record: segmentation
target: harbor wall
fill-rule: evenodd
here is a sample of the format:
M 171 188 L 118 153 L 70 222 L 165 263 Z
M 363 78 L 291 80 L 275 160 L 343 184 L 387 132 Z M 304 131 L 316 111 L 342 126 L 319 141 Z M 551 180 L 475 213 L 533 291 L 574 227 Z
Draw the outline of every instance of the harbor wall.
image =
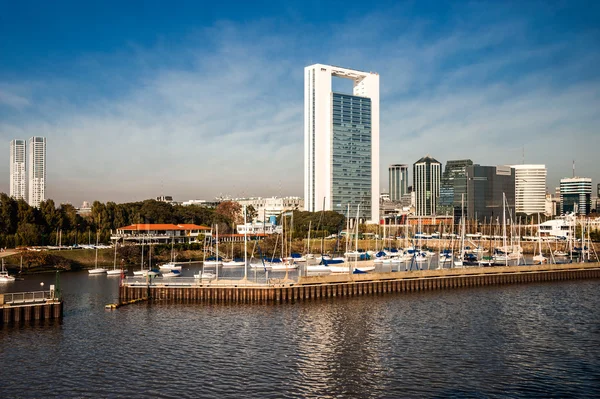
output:
M 53 301 L 45 303 L 41 303 L 20 305 L 0 305 L 0 325 L 4 325 L 14 323 L 27 322 L 45 320 L 62 319 L 63 315 L 63 300 L 58 301 Z
M 600 278 L 600 263 L 587 263 L 583 264 L 498 267 L 485 268 L 481 267 L 435 270 L 347 275 L 342 274 L 316 277 L 305 277 L 296 282 L 266 285 L 228 285 L 212 284 L 184 286 L 166 286 L 162 285 L 136 286 L 122 285 L 119 289 L 119 298 L 122 303 L 144 298 L 157 302 L 242 304 L 247 303 L 263 304 L 292 303 L 301 301 L 370 295 L 384 295 L 428 290 L 465 288 L 492 285 L 515 284 L 582 279 Z

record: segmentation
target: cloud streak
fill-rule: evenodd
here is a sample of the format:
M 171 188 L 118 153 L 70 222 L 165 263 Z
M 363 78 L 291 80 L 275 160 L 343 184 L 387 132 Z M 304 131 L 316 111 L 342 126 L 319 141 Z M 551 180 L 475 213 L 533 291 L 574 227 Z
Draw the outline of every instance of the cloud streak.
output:
M 210 198 L 220 194 L 243 195 L 303 195 L 303 67 L 317 61 L 381 73 L 381 166 L 382 188 L 387 187 L 387 164 L 411 163 L 428 153 L 441 161 L 467 157 L 480 164 L 520 163 L 523 146 L 527 162 L 548 164 L 550 189 L 570 170 L 571 159 L 578 159 L 581 174 L 600 179 L 594 161 L 599 142 L 600 77 L 594 68 L 600 60 L 588 51 L 597 36 L 586 32 L 576 33 L 577 45 L 569 38 L 538 44 L 531 37 L 536 28 L 534 20 L 504 14 L 504 23 L 466 24 L 456 17 L 440 27 L 435 20 L 410 18 L 407 9 L 397 8 L 330 25 L 325 29 L 301 22 L 289 27 L 271 19 L 244 23 L 217 21 L 212 26 L 192 32 L 175 48 L 163 43 L 146 48 L 131 44 L 116 54 L 83 54 L 77 61 L 73 75 L 57 73 L 36 82 L 34 77 L 15 82 L 0 82 L 0 138 L 7 144 L 12 137 L 48 136 L 48 196 L 60 201 L 102 200 L 132 201 L 169 193 L 179 199 Z M 476 9 L 459 10 L 481 14 L 484 21 L 501 11 Z M 0 182 L 8 190 L 7 172 Z

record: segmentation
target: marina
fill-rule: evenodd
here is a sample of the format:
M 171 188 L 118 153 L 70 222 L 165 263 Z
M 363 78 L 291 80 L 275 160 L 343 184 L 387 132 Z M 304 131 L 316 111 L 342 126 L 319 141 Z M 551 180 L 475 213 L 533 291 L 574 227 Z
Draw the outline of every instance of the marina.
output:
M 296 280 L 284 277 L 266 280 L 262 283 L 246 279 L 231 280 L 227 279 L 205 281 L 187 278 L 180 278 L 175 281 L 156 279 L 127 278 L 122 280 L 119 287 L 119 303 L 126 303 L 133 300 L 148 299 L 155 301 L 168 301 L 184 303 L 209 303 L 242 304 L 247 303 L 270 304 L 320 299 L 413 292 L 426 290 L 449 289 L 506 284 L 513 284 L 595 278 L 600 277 L 600 263 L 577 263 L 573 264 L 491 267 L 477 267 L 356 274 L 334 274 L 323 276 L 298 276 Z

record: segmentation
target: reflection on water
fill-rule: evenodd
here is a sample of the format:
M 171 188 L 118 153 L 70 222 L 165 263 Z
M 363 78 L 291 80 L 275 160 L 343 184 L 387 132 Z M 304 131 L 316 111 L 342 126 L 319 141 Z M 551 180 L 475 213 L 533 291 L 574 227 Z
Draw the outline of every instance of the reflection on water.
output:
M 257 305 L 206 305 L 138 304 L 107 312 L 102 307 L 118 298 L 118 279 L 70 272 L 60 277 L 66 303 L 64 321 L 4 327 L 0 329 L 0 393 L 2 397 L 213 397 L 228 398 L 251 397 L 456 397 L 599 396 L 600 354 L 599 280 L 488 287 L 359 298 L 344 298 L 275 306 Z M 0 292 L 37 290 L 43 280 L 46 288 L 54 282 L 54 275 L 37 275 L 0 288 Z

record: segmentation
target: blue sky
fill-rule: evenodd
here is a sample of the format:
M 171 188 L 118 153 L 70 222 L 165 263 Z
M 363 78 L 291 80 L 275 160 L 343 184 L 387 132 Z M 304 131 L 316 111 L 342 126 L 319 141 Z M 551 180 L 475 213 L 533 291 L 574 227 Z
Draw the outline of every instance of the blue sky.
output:
M 0 191 L 8 192 L 8 141 L 40 134 L 48 138 L 47 197 L 80 205 L 82 200 L 134 201 L 166 194 L 182 200 L 228 194 L 234 196 L 303 195 L 303 67 L 318 62 L 380 73 L 381 82 L 381 188 L 387 189 L 387 164 L 412 163 L 427 153 L 442 162 L 465 157 L 484 165 L 522 163 L 524 151 L 526 163 L 545 163 L 548 168 L 548 186 L 552 191 L 561 177 L 570 176 L 573 159 L 578 174 L 600 182 L 597 153 L 600 146 L 600 9 L 597 2 L 395 2 L 344 2 L 344 6 L 330 2 L 137 2 L 0 2 L 0 141 L 6 144 L 0 156 L 5 172 L 0 174 Z

